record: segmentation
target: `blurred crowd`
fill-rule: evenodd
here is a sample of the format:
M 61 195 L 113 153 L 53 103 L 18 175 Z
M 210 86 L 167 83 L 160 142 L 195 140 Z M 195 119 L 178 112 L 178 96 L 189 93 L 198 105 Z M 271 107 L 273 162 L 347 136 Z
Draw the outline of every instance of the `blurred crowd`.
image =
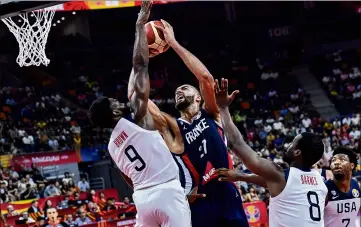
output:
M 43 227 L 47 220 L 48 210 L 53 208 L 59 210 L 72 208 L 65 213 L 64 221 L 71 226 L 80 226 L 93 223 L 101 220 L 101 212 L 107 212 L 116 210 L 121 208 L 124 209 L 133 206 L 128 197 L 125 197 L 123 202 L 118 202 L 112 197 L 107 198 L 103 192 L 97 192 L 91 189 L 88 181 L 84 175 L 80 181 L 75 184 L 72 175 L 66 172 L 61 180 L 49 181 L 43 178 L 37 169 L 23 169 L 20 171 L 15 171 L 14 168 L 1 170 L 0 179 L 0 203 L 7 203 L 18 200 L 33 200 L 25 212 L 14 209 L 14 205 L 8 204 L 6 208 L 7 212 L 4 216 L 7 218 L 14 216 L 25 223 L 29 224 L 36 223 Z M 116 214 L 120 219 L 134 216 L 134 212 Z M 47 198 L 44 204 L 40 208 L 38 199 Z M 54 204 L 52 198 L 61 196 L 61 200 L 56 204 Z M 82 198 L 80 193 L 87 193 L 87 196 Z
M 90 192 L 90 186 L 85 176 L 83 176 L 79 182 L 74 182 L 73 176 L 68 172 L 64 172 L 64 177 L 59 180 L 46 180 L 37 168 L 28 168 L 22 167 L 20 171 L 16 171 L 12 165 L 10 168 L 2 168 L 0 172 L 0 196 L 1 202 L 5 203 L 13 201 L 43 198 L 58 196 L 75 196 L 76 193 L 83 192 Z
M 0 105 L 2 108 L 0 111 L 1 126 L 0 143 L 0 153 L 7 153 L 16 154 L 18 151 L 23 152 L 34 152 L 41 151 L 62 150 L 71 149 L 77 142 L 80 139 L 81 129 L 77 124 L 76 117 L 70 108 L 64 104 L 60 95 L 55 92 L 46 92 L 45 89 L 36 89 L 33 87 L 23 87 L 19 88 L 9 87 L 3 87 L 0 91 Z
M 349 113 L 350 111 L 359 112 L 361 109 L 361 77 L 359 60 L 360 58 L 360 51 L 352 49 L 347 51 L 338 50 L 315 58 L 311 64 L 311 68 L 322 84 L 325 90 L 331 99 L 340 110 L 341 113 Z

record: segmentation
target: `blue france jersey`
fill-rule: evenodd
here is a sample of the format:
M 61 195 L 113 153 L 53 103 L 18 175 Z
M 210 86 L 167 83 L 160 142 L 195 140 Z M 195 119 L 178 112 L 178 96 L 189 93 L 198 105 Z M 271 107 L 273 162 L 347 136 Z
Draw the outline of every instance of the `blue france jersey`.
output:
M 179 119 L 177 120 L 178 126 L 182 135 L 184 144 L 184 151 L 182 155 L 173 155 L 180 170 L 180 180 L 187 194 L 195 187 L 198 186 L 198 193 L 205 193 L 207 197 L 196 200 L 190 204 L 192 215 L 192 227 L 210 227 L 229 226 L 248 227 L 247 217 L 243 209 L 241 196 L 236 186 L 230 182 L 218 182 L 218 176 L 213 172 L 218 168 L 227 168 L 232 169 L 233 165 L 227 150 L 223 128 L 219 127 L 213 118 L 205 110 L 201 110 L 193 119 L 192 123 Z
M 334 180 L 329 180 L 325 182 L 328 189 L 328 202 L 325 208 L 324 218 L 325 220 L 325 227 L 355 227 L 355 224 L 360 207 L 361 202 L 360 199 L 361 192 L 357 181 L 352 179 L 349 191 L 347 193 L 341 192 L 333 181 Z
M 183 138 L 184 146 L 184 153 L 181 155 L 175 155 L 176 161 L 182 172 L 180 177 L 183 186 L 189 191 L 192 187 L 205 185 L 216 177 L 214 174 L 214 170 L 218 168 L 229 168 L 232 166 L 229 159 L 229 156 L 225 142 L 224 130 L 216 124 L 215 120 L 203 109 L 193 118 L 192 124 L 182 119 L 176 119 Z M 181 179 L 183 178 L 189 178 L 187 179 Z

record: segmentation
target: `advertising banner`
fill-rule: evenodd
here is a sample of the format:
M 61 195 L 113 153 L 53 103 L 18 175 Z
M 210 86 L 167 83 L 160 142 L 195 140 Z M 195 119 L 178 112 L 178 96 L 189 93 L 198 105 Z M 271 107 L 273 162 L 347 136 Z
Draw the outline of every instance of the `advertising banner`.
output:
M 118 1 L 106 1 L 102 0 L 104 1 L 74 1 L 68 2 L 51 7 L 52 8 L 57 10 L 58 11 L 67 11 L 88 10 L 93 10 L 106 9 L 117 8 L 130 7 L 139 6 L 141 5 L 141 1 L 124 0 Z M 176 2 L 181 2 L 185 0 L 173 0 L 171 1 L 154 1 L 154 4 L 166 4 Z
M 29 167 L 34 166 L 39 167 L 55 165 L 61 165 L 73 163 L 77 163 L 80 161 L 79 157 L 76 153 L 75 151 L 62 151 L 60 152 L 35 153 L 29 154 L 17 155 L 13 156 L 12 161 L 12 165 L 14 165 L 17 169 L 21 166 Z
M 268 220 L 267 209 L 265 203 L 261 201 L 256 201 L 258 202 L 243 203 L 244 210 L 248 220 L 249 224 L 253 227 L 268 226 Z

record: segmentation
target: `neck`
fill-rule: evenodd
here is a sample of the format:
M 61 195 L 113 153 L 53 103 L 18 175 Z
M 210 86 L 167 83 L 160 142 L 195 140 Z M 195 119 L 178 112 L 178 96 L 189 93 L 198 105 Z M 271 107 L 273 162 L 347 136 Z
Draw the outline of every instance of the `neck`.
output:
M 57 220 L 56 219 L 52 219 L 48 221 L 49 223 L 49 224 L 53 225 L 57 224 Z
M 193 117 L 200 111 L 199 105 L 195 103 L 192 104 L 184 110 L 182 111 L 181 112 L 181 118 L 188 121 L 188 122 L 192 122 Z
M 341 192 L 346 193 L 350 190 L 351 182 L 351 176 L 345 176 L 343 179 L 339 180 L 338 180 L 334 178 L 333 180 L 337 187 Z
M 301 164 L 296 162 L 292 162 L 290 166 L 296 168 L 297 168 L 301 170 L 309 170 L 312 168 L 308 167 L 305 167 L 305 166 Z

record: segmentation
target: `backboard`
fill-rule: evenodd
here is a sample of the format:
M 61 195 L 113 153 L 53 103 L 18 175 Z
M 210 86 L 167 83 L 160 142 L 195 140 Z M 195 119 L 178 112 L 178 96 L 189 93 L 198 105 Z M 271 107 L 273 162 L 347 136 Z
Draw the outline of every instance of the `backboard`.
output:
M 67 1 L 27 1 L 29 0 L 24 1 L 4 0 L 0 0 L 0 19 L 17 15 L 24 12 L 27 12 L 44 8 L 52 6 L 66 2 Z

